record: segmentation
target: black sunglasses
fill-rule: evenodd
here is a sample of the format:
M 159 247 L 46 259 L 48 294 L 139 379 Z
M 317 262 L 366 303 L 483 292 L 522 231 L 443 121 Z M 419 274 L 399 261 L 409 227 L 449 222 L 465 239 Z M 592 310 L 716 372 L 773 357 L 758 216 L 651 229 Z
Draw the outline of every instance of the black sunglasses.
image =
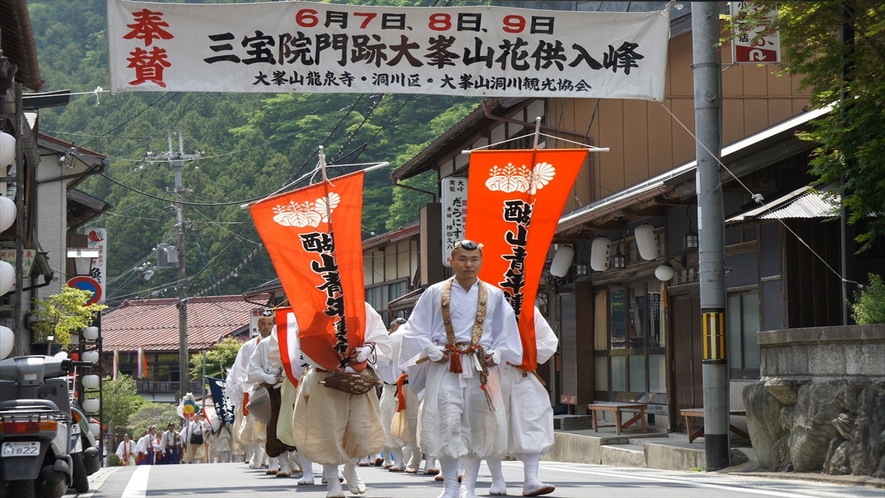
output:
M 456 242 L 453 248 L 453 251 L 460 248 L 469 251 L 473 251 L 478 249 L 478 244 L 471 240 L 466 239 Z

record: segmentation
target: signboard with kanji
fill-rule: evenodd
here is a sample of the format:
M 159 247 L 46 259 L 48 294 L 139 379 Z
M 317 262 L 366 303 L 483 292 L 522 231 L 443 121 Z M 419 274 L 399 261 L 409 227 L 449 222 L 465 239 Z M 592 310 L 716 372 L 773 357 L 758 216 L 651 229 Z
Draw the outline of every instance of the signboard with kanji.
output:
M 734 63 L 775 63 L 780 62 L 780 53 L 779 34 L 775 31 L 767 31 L 769 22 L 751 30 L 738 28 L 738 32 L 732 41 L 732 54 Z M 747 2 L 730 2 L 731 16 L 733 24 L 740 27 L 741 21 L 751 9 L 756 11 L 757 7 Z M 777 9 L 773 9 L 763 17 L 773 23 L 777 18 Z
M 467 203 L 467 178 L 461 177 L 448 177 L 441 180 L 442 225 L 443 261 L 444 266 L 450 266 L 448 259 L 455 244 L 464 238 L 465 230 Z
M 104 302 L 105 298 L 106 269 L 107 267 L 107 230 L 104 228 L 86 228 L 84 231 L 87 237 L 87 247 L 90 249 L 97 249 L 100 255 L 92 260 L 90 270 L 90 277 L 95 280 L 101 291 L 97 293 L 99 297 L 97 302 Z
M 668 12 L 598 12 L 524 9 L 488 6 L 460 7 L 389 7 L 308 2 L 272 2 L 216 4 L 160 3 L 108 0 L 108 32 L 111 91 L 228 92 L 397 93 L 469 96 L 570 97 L 663 100 L 670 24 Z
M 32 249 L 24 249 L 23 252 L 22 272 L 23 278 L 29 277 L 34 262 L 36 257 L 36 250 Z M 16 266 L 16 249 L 0 249 L 0 260 L 6 261 L 14 267 Z M 13 290 L 15 287 L 15 282 L 13 282 Z

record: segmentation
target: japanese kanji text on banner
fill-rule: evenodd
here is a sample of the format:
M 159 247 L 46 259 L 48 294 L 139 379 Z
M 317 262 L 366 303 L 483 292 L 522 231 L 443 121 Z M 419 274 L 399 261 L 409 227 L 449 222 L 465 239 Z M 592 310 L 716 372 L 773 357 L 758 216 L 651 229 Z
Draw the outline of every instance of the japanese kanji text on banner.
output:
M 341 370 L 350 351 L 363 344 L 366 319 L 365 311 L 361 227 L 362 201 L 364 172 L 358 171 L 253 203 L 250 208 L 256 229 L 263 241 L 288 299 L 298 325 L 300 348 L 303 353 L 327 371 Z M 278 331 L 289 327 L 278 322 Z
M 531 371 L 537 368 L 537 352 L 534 327 L 534 304 L 550 244 L 570 190 L 588 154 L 588 149 L 488 150 L 471 152 L 469 169 L 466 237 L 484 244 L 484 262 L 479 275 L 482 280 L 501 288 L 518 318 L 523 348 L 523 370 Z M 482 199 L 476 203 L 470 199 Z
M 155 3 L 108 0 L 108 27 L 111 91 L 287 92 L 342 93 L 395 93 L 485 96 L 579 97 L 663 100 L 669 32 L 668 12 L 626 13 L 539 10 L 494 7 L 381 7 L 302 2 L 277 2 L 242 4 L 203 4 Z

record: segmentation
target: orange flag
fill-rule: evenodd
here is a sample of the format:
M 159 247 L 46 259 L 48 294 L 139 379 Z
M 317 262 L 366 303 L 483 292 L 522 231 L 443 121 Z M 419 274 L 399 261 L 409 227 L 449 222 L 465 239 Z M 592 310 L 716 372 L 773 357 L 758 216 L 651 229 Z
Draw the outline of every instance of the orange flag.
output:
M 475 151 L 470 154 L 465 237 L 483 244 L 484 261 L 479 277 L 484 281 L 498 286 L 503 290 L 518 319 L 523 348 L 523 362 L 520 366 L 525 372 L 537 369 L 537 350 L 534 327 L 534 303 L 551 241 L 569 192 L 588 153 L 588 149 L 565 149 L 537 150 L 493 150 Z
M 254 203 L 250 209 L 257 230 L 265 245 L 293 311 L 298 325 L 301 351 L 325 370 L 337 371 L 345 367 L 347 355 L 355 347 L 362 346 L 365 333 L 365 309 L 361 231 L 362 193 L 364 173 L 360 171 L 328 180 Z

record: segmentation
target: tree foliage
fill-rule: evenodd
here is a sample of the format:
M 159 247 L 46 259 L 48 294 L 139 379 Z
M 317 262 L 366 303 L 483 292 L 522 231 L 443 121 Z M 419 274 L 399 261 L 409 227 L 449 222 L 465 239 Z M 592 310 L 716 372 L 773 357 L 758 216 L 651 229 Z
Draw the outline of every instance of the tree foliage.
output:
M 169 423 L 173 424 L 177 427 L 181 426 L 182 419 L 178 415 L 176 411 L 176 405 L 152 402 L 145 402 L 131 415 L 129 422 L 129 426 L 132 432 L 129 434 L 135 439 L 141 437 L 152 425 L 159 431 L 164 431 Z
M 754 0 L 761 14 L 778 6 L 778 19 L 770 28 L 779 30 L 783 57 L 782 69 L 788 74 L 802 75 L 801 86 L 810 90 L 813 107 L 832 106 L 832 112 L 816 122 L 813 130 L 803 134 L 803 138 L 819 143 L 811 163 L 811 171 L 818 176 L 820 185 L 836 184 L 842 186 L 838 193 L 849 213 L 849 222 L 859 226 L 857 240 L 862 250 L 870 247 L 877 237 L 885 235 L 885 73 L 885 3 L 878 0 L 776 2 L 769 0 Z M 846 43 L 840 38 L 844 23 L 854 31 L 854 43 Z M 746 21 L 748 27 L 758 26 L 762 19 L 758 16 L 749 16 Z
M 851 304 L 852 313 L 852 317 L 857 324 L 878 324 L 885 323 L 885 283 L 880 275 L 872 274 L 868 274 L 869 282 L 868 286 L 861 291 L 855 293 L 855 302 Z
M 106 376 L 102 383 L 102 394 L 101 417 L 102 423 L 108 426 L 114 433 L 129 432 L 134 437 L 131 431 L 130 419 L 140 406 L 148 402 L 137 394 L 137 383 L 133 377 L 126 375 L 119 375 L 116 380 Z M 93 398 L 99 397 L 95 394 L 86 396 Z
M 53 336 L 53 341 L 66 349 L 72 342 L 72 333 L 90 325 L 101 310 L 106 309 L 106 305 L 98 303 L 86 304 L 92 296 L 92 292 L 67 286 L 58 294 L 53 294 L 46 299 L 34 298 L 35 307 L 30 313 L 35 320 L 31 327 L 34 333 L 33 342 L 46 342 L 49 336 Z
M 227 369 L 232 366 L 236 358 L 238 352 L 242 344 L 235 339 L 229 337 L 216 344 L 214 348 L 206 353 L 206 375 L 209 377 L 222 378 Z M 190 374 L 191 378 L 198 379 L 202 377 L 203 371 L 203 355 L 195 355 L 191 357 L 191 366 Z

